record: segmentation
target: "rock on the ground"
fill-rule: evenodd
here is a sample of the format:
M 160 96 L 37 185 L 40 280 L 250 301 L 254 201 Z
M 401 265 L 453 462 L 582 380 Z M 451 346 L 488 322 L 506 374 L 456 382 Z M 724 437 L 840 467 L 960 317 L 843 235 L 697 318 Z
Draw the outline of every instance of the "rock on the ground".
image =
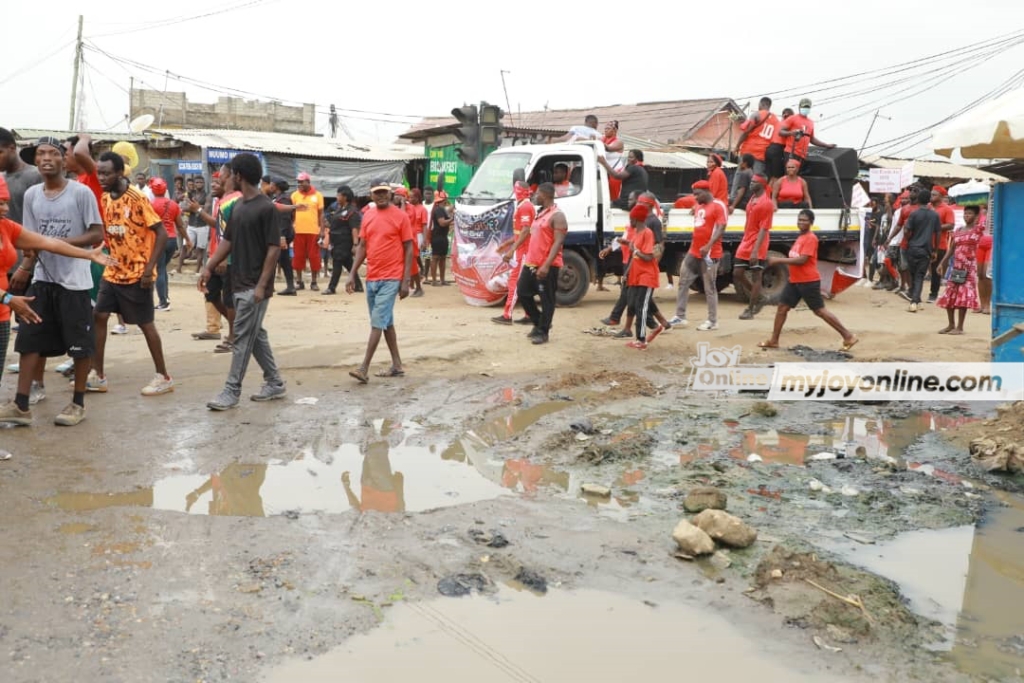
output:
M 727 495 L 716 487 L 698 487 L 691 490 L 684 499 L 683 506 L 686 511 L 692 513 L 698 513 L 708 509 L 725 510 L 727 505 Z
M 715 549 L 714 541 L 707 533 L 685 519 L 679 522 L 671 535 L 683 553 L 691 556 L 706 555 L 714 553 Z
M 973 440 L 970 444 L 970 452 L 974 463 L 989 472 L 1003 471 L 1015 473 L 1024 471 L 1024 448 L 1019 444 L 998 437 L 994 438 L 980 438 Z
M 581 488 L 582 494 L 598 497 L 606 498 L 611 496 L 611 492 L 610 488 L 604 486 L 593 484 L 582 484 Z
M 723 511 L 709 509 L 699 513 L 692 522 L 714 540 L 726 545 L 737 548 L 745 548 L 751 545 L 757 538 L 757 531 L 738 518 Z

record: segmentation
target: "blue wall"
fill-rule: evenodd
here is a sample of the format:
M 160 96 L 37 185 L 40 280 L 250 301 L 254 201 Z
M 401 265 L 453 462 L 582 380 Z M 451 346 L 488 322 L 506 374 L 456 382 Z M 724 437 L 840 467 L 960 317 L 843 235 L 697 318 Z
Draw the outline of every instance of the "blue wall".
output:
M 996 186 L 993 205 L 994 244 L 993 249 L 993 288 L 992 327 L 993 338 L 1011 329 L 1016 324 L 1024 323 L 1024 183 L 1004 183 Z M 993 360 L 997 362 L 1024 362 L 1024 335 L 1020 335 L 992 349 Z

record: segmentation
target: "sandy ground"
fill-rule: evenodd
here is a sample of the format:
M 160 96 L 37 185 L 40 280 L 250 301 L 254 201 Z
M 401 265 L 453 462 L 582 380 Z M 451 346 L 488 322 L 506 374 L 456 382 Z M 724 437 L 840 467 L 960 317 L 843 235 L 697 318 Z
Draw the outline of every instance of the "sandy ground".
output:
M 51 421 L 70 395 L 52 371 L 33 428 L 0 429 L 0 445 L 15 453 L 0 469 L 5 521 L 0 530 L 0 679 L 7 681 L 156 681 L 293 680 L 276 667 L 325 653 L 379 624 L 393 604 L 429 605 L 438 600 L 436 582 L 451 573 L 480 572 L 502 586 L 499 601 L 527 567 L 544 575 L 551 591 L 586 591 L 580 614 L 591 614 L 604 591 L 686 621 L 709 619 L 710 641 L 702 641 L 699 629 L 675 645 L 645 650 L 629 626 L 635 608 L 622 609 L 621 646 L 652 661 L 651 677 L 677 675 L 682 661 L 741 653 L 762 664 L 760 680 L 969 680 L 917 646 L 929 627 L 907 615 L 888 591 L 876 600 L 904 626 L 837 654 L 815 648 L 805 625 L 746 596 L 760 556 L 736 554 L 737 571 L 717 572 L 672 558 L 671 530 L 680 517 L 678 488 L 717 477 L 712 470 L 688 470 L 679 444 L 709 444 L 726 418 L 750 416 L 749 402 L 717 405 L 679 393 L 696 342 L 742 346 L 745 362 L 796 358 L 787 351 L 759 351 L 772 321 L 767 309 L 756 321 L 739 321 L 740 304 L 724 294 L 718 332 L 696 332 L 705 304 L 694 294 L 690 329 L 674 330 L 640 353 L 618 341 L 584 334 L 609 312 L 615 294 L 592 292 L 580 307 L 557 311 L 550 344 L 535 348 L 520 327 L 497 326 L 488 320 L 498 310 L 467 307 L 455 287 L 428 288 L 425 297 L 400 302 L 396 316 L 408 377 L 356 385 L 345 372 L 360 361 L 368 329 L 362 295 L 274 297 L 266 325 L 289 387 L 288 400 L 214 415 L 203 406 L 220 388 L 230 358 L 191 338 L 204 322 L 201 298 L 184 277 L 172 285 L 172 310 L 157 317 L 177 391 L 148 400 L 137 394 L 153 372 L 141 333 L 112 338 L 108 344 L 109 394 L 87 396 L 88 420 L 74 430 L 55 428 Z M 933 306 L 914 316 L 895 295 L 855 288 L 828 305 L 862 340 L 853 353 L 856 360 L 986 360 L 989 317 L 970 314 L 964 337 L 937 336 L 945 315 Z M 617 433 L 651 416 L 652 444 L 632 462 L 581 467 L 598 449 L 578 453 L 567 422 L 587 417 Z M 981 504 L 951 504 L 964 494 L 946 481 L 917 482 L 930 503 L 907 507 L 904 515 L 863 508 L 890 535 L 949 508 L 949 525 L 971 523 Z M 807 311 L 793 312 L 782 343 L 834 350 L 839 337 Z M 544 664 L 557 650 L 490 680 L 566 680 Z M 589 480 L 615 485 L 616 495 L 600 505 L 583 504 L 574 491 Z M 465 531 L 500 528 L 512 545 L 503 551 L 480 547 Z M 753 495 L 735 508 L 766 527 L 780 517 Z M 366 490 L 401 490 L 402 513 L 355 512 L 389 506 L 388 495 L 371 500 Z M 579 665 L 590 681 L 611 680 L 595 655 Z M 745 468 L 722 476 L 742 488 L 756 486 Z M 794 411 L 783 418 L 802 426 L 826 415 Z M 427 669 L 420 680 L 480 680 Z M 390 465 L 380 469 L 372 444 L 384 443 Z M 866 578 L 836 574 L 829 579 L 863 586 Z M 258 389 L 258 370 L 253 363 L 245 390 Z M 766 550 L 792 529 L 759 540 Z M 661 290 L 659 302 L 670 310 L 675 293 Z M 13 377 L 5 376 L 0 399 L 13 393 Z M 662 466 L 652 461 L 668 444 L 674 442 Z M 840 518 L 825 515 L 820 523 L 834 528 Z M 692 670 L 715 673 L 712 660 Z M 472 656 L 469 644 L 451 656 Z M 382 347 L 374 368 L 388 362 Z

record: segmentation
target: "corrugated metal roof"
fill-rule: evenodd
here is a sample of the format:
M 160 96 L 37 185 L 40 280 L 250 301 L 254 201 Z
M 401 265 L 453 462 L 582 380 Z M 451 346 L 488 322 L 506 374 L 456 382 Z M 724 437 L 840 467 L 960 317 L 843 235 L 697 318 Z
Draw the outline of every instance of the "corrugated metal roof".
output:
M 1005 177 L 973 167 L 959 165 L 944 161 L 918 160 L 891 158 L 872 155 L 861 158 L 862 163 L 880 168 L 895 169 L 903 168 L 907 163 L 914 162 L 914 176 L 935 179 L 966 180 L 974 179 L 999 182 L 1008 181 Z
M 621 133 L 626 133 L 666 144 L 669 140 L 681 141 L 687 138 L 693 131 L 719 111 L 728 109 L 739 112 L 739 107 L 729 98 L 723 98 L 654 102 L 625 105 L 621 104 L 586 108 L 513 113 L 507 113 L 503 122 L 506 128 L 548 132 L 561 135 L 574 125 L 583 125 L 585 115 L 592 114 L 597 116 L 601 125 L 610 120 L 618 120 Z M 453 117 L 433 117 L 422 120 L 400 137 L 408 137 L 427 130 L 452 126 L 455 122 Z
M 42 137 L 55 137 L 61 140 L 66 139 L 76 134 L 68 131 L 49 129 L 18 128 L 11 131 L 16 138 L 26 142 L 36 140 Z M 148 138 L 144 133 L 128 133 L 85 131 L 92 137 L 95 142 L 116 142 L 120 141 L 137 142 L 143 141 Z
M 426 158 L 422 146 L 403 144 L 379 145 L 368 145 L 316 136 L 254 131 L 207 129 L 150 129 L 155 133 L 201 147 L 264 152 L 310 158 L 335 159 L 370 161 L 406 161 Z

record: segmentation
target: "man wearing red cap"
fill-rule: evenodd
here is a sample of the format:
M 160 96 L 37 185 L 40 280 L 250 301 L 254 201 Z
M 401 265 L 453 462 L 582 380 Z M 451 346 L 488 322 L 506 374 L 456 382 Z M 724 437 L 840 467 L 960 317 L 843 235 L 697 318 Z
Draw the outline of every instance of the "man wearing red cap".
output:
M 513 190 L 517 204 L 513 217 L 513 237 L 498 247 L 498 252 L 503 254 L 503 259 L 511 268 L 508 279 L 508 291 L 503 314 L 492 319 L 496 324 L 513 324 L 512 316 L 518 299 L 517 289 L 524 260 L 529 249 L 531 227 L 536 216 L 536 209 L 530 200 L 531 190 L 524 181 L 516 181 Z
M 932 187 L 931 200 L 931 205 L 940 218 L 941 231 L 937 238 L 936 258 L 930 265 L 930 288 L 928 302 L 933 303 L 937 300 L 944 273 L 939 272 L 939 264 L 945 256 L 948 248 L 948 241 L 955 224 L 955 217 L 953 209 L 947 204 L 948 191 L 938 184 Z
M 168 279 L 167 268 L 178 247 L 178 234 L 185 235 L 186 231 L 185 221 L 180 209 L 179 204 L 166 196 L 168 188 L 166 183 L 162 178 L 156 177 L 150 181 L 150 187 L 154 195 L 152 202 L 152 207 L 163 223 L 168 239 L 162 256 L 158 261 L 156 288 L 159 301 L 156 310 L 165 311 L 170 310 Z
M 312 187 L 309 173 L 302 172 L 297 175 L 298 189 L 290 196 L 296 211 L 294 222 L 295 238 L 293 244 L 293 268 L 296 280 L 296 289 L 303 290 L 305 286 L 302 275 L 308 261 L 311 273 L 311 291 L 319 291 L 317 280 L 321 265 L 320 241 L 324 239 L 324 227 L 323 220 L 324 200 L 322 194 Z
M 431 250 L 431 258 L 429 270 L 432 285 L 446 286 L 448 283 L 445 278 L 445 270 L 449 249 L 449 231 L 454 221 L 453 213 L 448 201 L 448 194 L 443 190 L 438 190 L 435 195 L 435 201 L 431 210 L 430 223 L 426 236 L 426 240 Z M 440 280 L 438 280 L 438 271 L 440 275 Z
M 754 175 L 750 187 L 750 199 L 746 208 L 746 220 L 743 239 L 736 252 L 733 273 L 734 279 L 744 284 L 750 295 L 748 306 L 739 317 L 743 320 L 751 320 L 760 311 L 764 303 L 761 298 L 763 263 L 767 255 L 770 241 L 769 232 L 772 226 L 775 206 L 767 192 L 768 182 L 763 175 Z
M 641 350 L 647 349 L 648 344 L 663 330 L 660 326 L 648 331 L 648 321 L 657 311 L 657 306 L 653 299 L 653 294 L 659 284 L 659 274 L 657 257 L 655 251 L 657 242 L 653 230 L 645 225 L 650 211 L 645 204 L 639 203 L 630 210 L 629 219 L 634 232 L 630 246 L 632 255 L 627 275 L 627 282 L 629 289 L 629 312 L 636 322 L 636 337 L 626 346 Z
M 715 199 L 727 204 L 729 200 L 728 180 L 722 168 L 723 163 L 723 159 L 720 155 L 713 153 L 708 156 L 707 163 L 709 188 L 712 195 Z
M 718 294 L 716 282 L 718 266 L 723 253 L 721 238 L 725 229 L 727 220 L 724 207 L 712 197 L 708 181 L 699 181 L 691 186 L 697 202 L 694 212 L 694 229 L 690 249 L 681 266 L 677 297 L 676 316 L 670 321 L 672 325 L 686 325 L 688 296 L 689 287 L 698 277 L 702 277 L 708 306 L 708 317 L 697 329 L 703 331 L 717 330 L 717 314 Z

